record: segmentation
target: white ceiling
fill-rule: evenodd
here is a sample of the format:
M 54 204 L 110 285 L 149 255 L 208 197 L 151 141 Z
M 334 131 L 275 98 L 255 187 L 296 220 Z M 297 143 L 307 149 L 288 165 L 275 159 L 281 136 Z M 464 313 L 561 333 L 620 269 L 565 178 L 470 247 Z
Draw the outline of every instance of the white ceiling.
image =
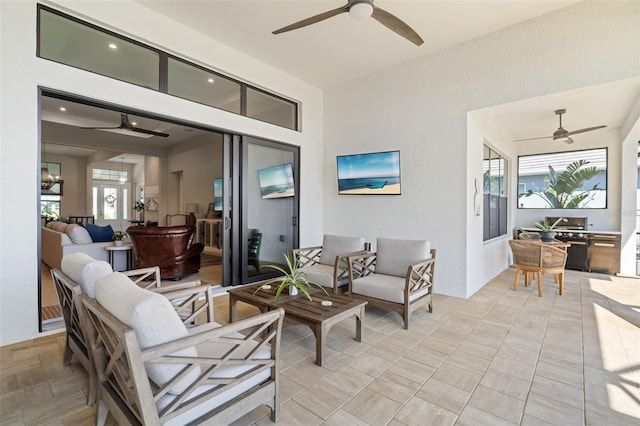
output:
M 252 0 L 136 0 L 141 4 L 153 10 L 240 51 L 321 88 L 328 88 L 441 50 L 577 3 L 580 0 L 536 0 L 502 1 L 469 0 L 465 1 L 401 0 L 375 0 L 375 6 L 393 14 L 414 29 L 424 39 L 424 45 L 417 46 L 396 34 L 373 19 L 353 20 L 347 12 L 306 27 L 274 36 L 272 31 L 306 18 L 346 5 L 347 0 L 292 0 L 286 1 Z

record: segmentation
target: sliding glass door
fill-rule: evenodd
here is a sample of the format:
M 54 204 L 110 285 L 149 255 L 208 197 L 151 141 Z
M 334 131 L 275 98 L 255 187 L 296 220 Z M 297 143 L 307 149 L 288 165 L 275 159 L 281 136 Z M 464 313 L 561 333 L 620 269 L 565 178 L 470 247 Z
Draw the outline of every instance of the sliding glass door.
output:
M 232 197 L 225 199 L 233 208 L 224 211 L 225 228 L 232 246 L 227 253 L 231 253 L 232 273 L 224 280 L 225 284 L 239 284 L 260 280 L 277 274 L 274 270 L 264 266 L 272 264 L 284 265 L 284 255 L 298 245 L 299 178 L 298 174 L 299 148 L 249 137 L 236 137 L 229 138 L 229 149 L 232 153 L 229 163 L 229 185 L 224 185 Z

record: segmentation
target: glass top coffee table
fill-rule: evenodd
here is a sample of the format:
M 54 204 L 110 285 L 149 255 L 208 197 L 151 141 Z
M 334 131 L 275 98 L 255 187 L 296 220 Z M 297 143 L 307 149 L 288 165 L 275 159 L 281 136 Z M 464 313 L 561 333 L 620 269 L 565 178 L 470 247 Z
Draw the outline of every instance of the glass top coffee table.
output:
M 276 285 L 268 289 L 263 289 L 261 284 L 257 284 L 228 290 L 229 296 L 229 317 L 230 323 L 237 319 L 236 305 L 239 300 L 259 308 L 262 313 L 274 308 L 282 308 L 285 312 L 285 319 L 308 325 L 314 333 L 316 340 L 316 364 L 322 366 L 325 358 L 324 354 L 326 346 L 326 336 L 333 325 L 353 315 L 356 317 L 356 341 L 361 342 L 363 338 L 362 325 L 364 318 L 366 301 L 352 298 L 346 296 L 331 294 L 327 295 L 320 290 L 312 289 L 310 294 L 313 300 L 309 301 L 302 293 L 295 296 L 291 296 L 283 292 L 275 301 Z

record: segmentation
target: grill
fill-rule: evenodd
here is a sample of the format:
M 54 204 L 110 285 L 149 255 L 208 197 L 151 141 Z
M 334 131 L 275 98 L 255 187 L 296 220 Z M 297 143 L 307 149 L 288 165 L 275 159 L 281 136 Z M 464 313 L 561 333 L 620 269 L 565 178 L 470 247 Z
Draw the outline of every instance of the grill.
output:
M 584 271 L 588 269 L 587 263 L 588 257 L 588 252 L 589 234 L 583 231 L 587 230 L 588 222 L 586 217 L 568 217 L 561 220 L 555 228 L 557 233 L 556 238 L 561 241 L 571 245 L 567 250 L 567 257 L 566 268 L 568 269 Z M 546 223 L 553 223 L 559 219 L 559 217 L 545 217 Z

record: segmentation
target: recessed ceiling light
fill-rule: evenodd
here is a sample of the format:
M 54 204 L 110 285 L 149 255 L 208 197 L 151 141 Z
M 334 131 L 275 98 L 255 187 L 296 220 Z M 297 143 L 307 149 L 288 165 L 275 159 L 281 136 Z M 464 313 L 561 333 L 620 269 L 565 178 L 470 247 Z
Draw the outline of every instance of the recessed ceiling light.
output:
M 59 110 L 64 112 L 65 110 L 66 112 L 66 108 L 64 107 L 60 107 Z
M 207 81 L 210 83 L 213 83 L 214 81 L 214 79 L 213 78 L 209 78 Z
M 137 122 L 133 121 L 135 122 L 131 122 L 131 124 L 135 126 L 136 124 L 137 126 Z
M 112 42 L 108 44 L 109 48 L 113 49 L 117 49 L 117 45 L 114 43 Z

